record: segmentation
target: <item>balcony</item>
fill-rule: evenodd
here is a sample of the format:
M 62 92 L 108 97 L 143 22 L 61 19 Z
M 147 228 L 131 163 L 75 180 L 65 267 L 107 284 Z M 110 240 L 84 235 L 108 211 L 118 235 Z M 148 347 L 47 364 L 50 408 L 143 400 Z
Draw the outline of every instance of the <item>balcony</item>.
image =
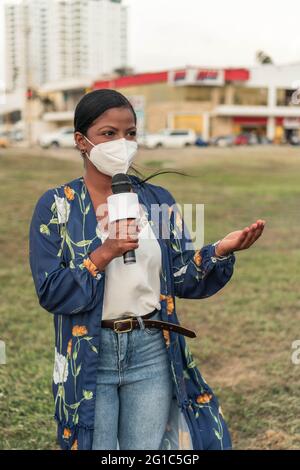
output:
M 246 116 L 269 117 L 300 117 L 300 106 L 256 106 L 234 105 L 221 105 L 214 108 L 214 114 L 220 116 Z

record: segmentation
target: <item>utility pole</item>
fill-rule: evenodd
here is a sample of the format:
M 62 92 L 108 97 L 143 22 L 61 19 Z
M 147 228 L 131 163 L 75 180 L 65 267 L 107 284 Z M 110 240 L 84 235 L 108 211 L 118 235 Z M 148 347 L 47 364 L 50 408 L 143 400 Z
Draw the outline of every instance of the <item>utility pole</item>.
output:
M 27 10 L 24 10 L 24 46 L 25 52 L 24 56 L 25 64 L 25 114 L 26 123 L 25 126 L 26 130 L 28 147 L 31 147 L 33 143 L 32 136 L 32 101 L 33 97 L 32 90 L 33 90 L 30 54 L 30 43 L 31 27 L 29 21 L 30 17 L 27 5 Z

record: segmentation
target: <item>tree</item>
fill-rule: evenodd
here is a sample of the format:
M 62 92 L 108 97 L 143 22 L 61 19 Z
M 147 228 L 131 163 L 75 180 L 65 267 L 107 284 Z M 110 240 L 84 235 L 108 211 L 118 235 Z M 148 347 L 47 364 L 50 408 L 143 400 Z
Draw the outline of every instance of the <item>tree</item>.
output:
M 123 76 L 130 75 L 134 74 L 134 69 L 131 67 L 123 66 L 125 67 L 121 67 L 114 69 L 114 72 L 118 74 L 119 76 Z
M 271 57 L 264 52 L 265 51 L 260 50 L 256 52 L 256 61 L 260 64 L 264 65 L 265 64 L 272 64 L 274 63 Z

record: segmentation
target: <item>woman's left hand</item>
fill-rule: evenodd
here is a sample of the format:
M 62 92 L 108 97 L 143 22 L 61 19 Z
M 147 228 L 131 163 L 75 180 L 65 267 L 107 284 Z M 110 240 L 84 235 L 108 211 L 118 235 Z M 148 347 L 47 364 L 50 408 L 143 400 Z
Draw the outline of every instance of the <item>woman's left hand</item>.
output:
M 246 249 L 250 247 L 261 235 L 264 229 L 265 224 L 265 220 L 258 219 L 255 223 L 241 230 L 234 231 L 225 236 L 218 244 L 215 250 L 216 256 L 227 256 L 230 252 Z

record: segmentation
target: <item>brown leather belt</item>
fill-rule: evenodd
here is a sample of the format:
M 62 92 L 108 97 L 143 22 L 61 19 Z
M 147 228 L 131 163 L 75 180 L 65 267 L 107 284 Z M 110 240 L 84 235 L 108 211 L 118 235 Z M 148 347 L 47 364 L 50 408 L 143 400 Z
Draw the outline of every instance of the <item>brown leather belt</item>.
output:
M 170 330 L 189 337 L 194 338 L 196 337 L 196 333 L 193 331 L 174 323 L 156 320 L 151 320 L 150 318 L 157 313 L 158 309 L 148 314 L 141 317 L 146 328 L 156 328 Z M 140 325 L 136 317 L 127 317 L 127 318 L 115 320 L 102 320 L 100 325 L 104 328 L 109 328 L 113 329 L 117 333 L 123 333 L 131 331 L 136 328 L 140 328 Z

